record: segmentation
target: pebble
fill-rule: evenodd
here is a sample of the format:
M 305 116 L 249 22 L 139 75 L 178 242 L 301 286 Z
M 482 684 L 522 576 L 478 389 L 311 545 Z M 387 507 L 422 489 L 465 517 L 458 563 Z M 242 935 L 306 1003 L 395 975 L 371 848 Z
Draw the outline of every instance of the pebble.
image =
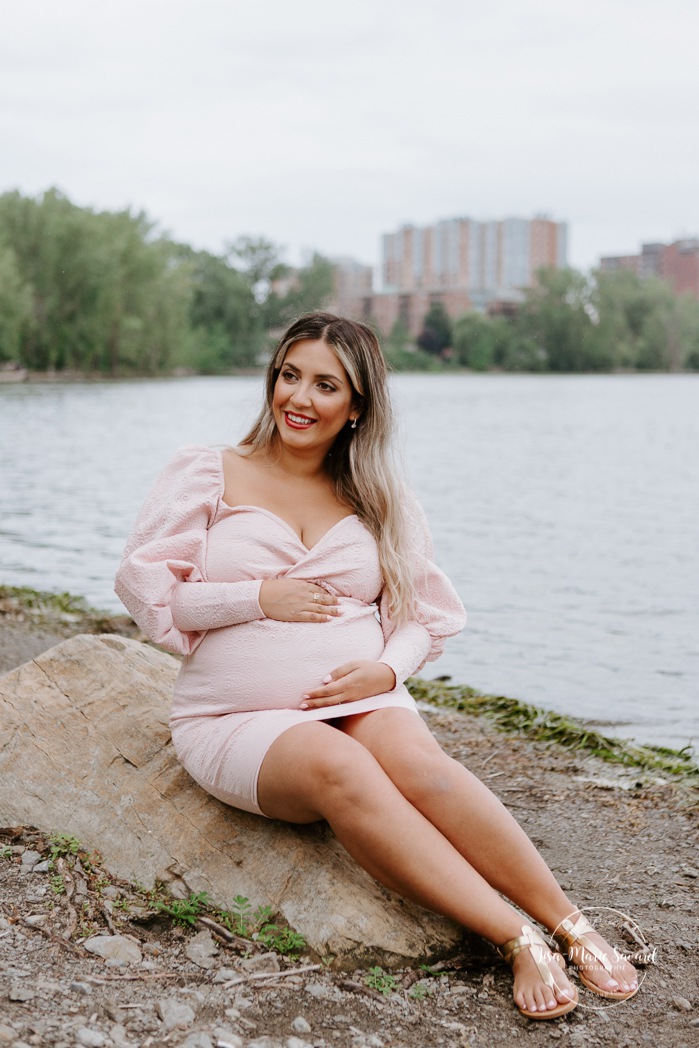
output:
M 9 1000 L 17 1002 L 26 1002 L 32 1000 L 35 995 L 34 991 L 29 987 L 15 984 L 10 987 L 9 996 Z
M 33 873 L 47 873 L 50 871 L 51 865 L 49 860 L 43 860 L 35 865 L 33 868 Z
M 117 1048 L 126 1048 L 134 1043 L 128 1039 L 127 1031 L 124 1025 L 120 1023 L 115 1023 L 110 1030 L 110 1039 Z
M 323 983 L 317 982 L 308 982 L 305 988 L 306 993 L 316 998 L 326 998 L 332 994 L 332 989 Z
M 22 867 L 34 868 L 41 860 L 41 854 L 31 849 L 27 849 L 22 853 L 21 862 Z
M 225 983 L 240 977 L 240 972 L 234 969 L 224 968 L 220 968 L 217 972 L 213 979 L 214 984 L 218 984 Z
M 0 1044 L 9 1044 L 15 1041 L 16 1037 L 16 1031 L 12 1028 L 0 1022 Z
M 303 1034 L 307 1034 L 311 1033 L 311 1026 L 303 1016 L 296 1016 L 290 1025 L 294 1033 Z
M 312 1048 L 311 1042 L 299 1038 L 291 1035 L 285 1042 L 285 1048 Z
M 672 997 L 672 1004 L 677 1010 L 684 1011 L 692 1011 L 692 1006 L 689 1000 L 683 997 L 679 996 Z
M 243 1048 L 244 1042 L 242 1037 L 225 1027 L 216 1027 L 214 1031 L 215 1041 L 216 1048 Z
M 188 1035 L 182 1043 L 182 1048 L 213 1048 L 213 1042 L 207 1033 L 203 1032 L 193 1032 L 192 1034 Z
M 216 967 L 216 961 L 219 951 L 209 931 L 203 930 L 198 933 L 190 940 L 185 948 L 185 956 L 200 968 L 209 970 Z
M 133 964 L 140 963 L 142 959 L 139 943 L 131 937 L 120 935 L 111 935 L 109 936 L 95 936 L 88 939 L 84 942 L 84 948 L 90 952 L 107 960 L 117 961 L 123 964 Z
M 69 989 L 74 992 L 87 996 L 92 994 L 93 990 L 90 984 L 80 981 L 74 981 L 69 984 Z
M 281 971 L 278 956 L 274 953 L 271 952 L 243 959 L 239 962 L 239 967 L 244 971 L 248 973 L 263 973 L 270 972 L 272 973 Z
M 27 924 L 33 927 L 42 927 L 48 922 L 48 914 L 36 914 L 35 915 L 31 915 L 25 918 Z
M 87 1027 L 81 1026 L 75 1032 L 75 1036 L 77 1041 L 86 1048 L 103 1048 L 106 1042 L 106 1038 L 103 1034 L 96 1030 L 91 1029 Z
M 193 1010 L 189 1005 L 178 1000 L 169 998 L 171 999 L 161 999 L 156 1004 L 156 1011 L 159 1016 L 165 1025 L 168 1031 L 177 1028 L 184 1029 L 192 1024 L 195 1018 L 195 1014 Z
M 102 889 L 101 894 L 103 898 L 113 901 L 116 901 L 119 897 L 120 894 L 117 888 L 113 885 L 109 885 Z

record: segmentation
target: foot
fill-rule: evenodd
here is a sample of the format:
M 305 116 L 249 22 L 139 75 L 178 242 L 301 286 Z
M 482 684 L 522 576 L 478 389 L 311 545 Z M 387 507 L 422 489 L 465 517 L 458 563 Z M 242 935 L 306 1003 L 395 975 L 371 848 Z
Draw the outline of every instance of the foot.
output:
M 551 1012 L 578 999 L 576 992 L 566 976 L 564 969 L 565 963 L 560 955 L 550 954 L 548 965 L 554 986 L 544 985 L 530 948 L 521 951 L 513 961 L 514 984 L 513 997 L 518 1008 L 525 1013 L 532 1013 L 543 1018 L 547 1017 L 546 1013 Z M 538 959 L 545 962 L 546 958 L 542 947 Z
M 562 950 L 577 970 L 583 985 L 600 995 L 614 999 L 626 999 L 638 991 L 638 974 L 633 965 L 592 928 L 584 917 L 578 911 L 560 925 L 554 934 Z
M 563 971 L 565 965 L 560 955 L 554 954 L 538 931 L 531 926 L 526 924 L 521 927 L 522 934 L 498 947 L 499 953 L 513 969 L 515 975 L 514 1000 L 521 1013 L 527 1018 L 536 1019 L 555 1018 L 573 1009 L 578 1003 L 577 992 L 568 981 Z

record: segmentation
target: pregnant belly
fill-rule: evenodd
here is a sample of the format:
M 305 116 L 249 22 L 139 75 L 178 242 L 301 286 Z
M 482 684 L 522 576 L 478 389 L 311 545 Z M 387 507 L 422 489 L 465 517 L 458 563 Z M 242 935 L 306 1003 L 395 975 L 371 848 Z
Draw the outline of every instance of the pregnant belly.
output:
M 172 718 L 272 709 L 299 708 L 304 692 L 321 685 L 323 677 L 346 662 L 362 659 L 377 660 L 383 652 L 384 644 L 382 630 L 372 608 L 352 602 L 343 603 L 342 615 L 326 623 L 290 623 L 264 619 L 208 632 L 196 651 L 183 662 L 176 686 Z

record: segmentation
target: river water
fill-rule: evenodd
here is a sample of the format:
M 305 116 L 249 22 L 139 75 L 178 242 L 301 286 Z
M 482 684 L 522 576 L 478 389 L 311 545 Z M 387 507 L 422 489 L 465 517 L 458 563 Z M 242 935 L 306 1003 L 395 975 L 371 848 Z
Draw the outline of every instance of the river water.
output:
M 469 611 L 469 625 L 425 675 L 450 674 L 454 680 L 590 720 L 611 734 L 680 747 L 699 738 L 699 375 L 559 376 L 461 375 L 400 375 L 392 379 L 407 469 L 431 521 L 438 562 L 452 579 Z M 262 386 L 259 377 L 221 377 L 104 383 L 0 385 L 0 583 L 80 593 L 99 608 L 119 609 L 111 582 L 130 526 L 154 476 L 180 443 L 236 443 L 257 411 Z

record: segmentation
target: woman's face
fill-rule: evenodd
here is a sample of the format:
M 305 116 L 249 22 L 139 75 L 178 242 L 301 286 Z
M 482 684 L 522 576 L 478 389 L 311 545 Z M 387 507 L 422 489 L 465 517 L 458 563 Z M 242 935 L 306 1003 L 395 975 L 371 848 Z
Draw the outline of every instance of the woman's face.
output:
M 274 388 L 272 410 L 283 445 L 300 452 L 311 451 L 327 454 L 339 433 L 351 418 L 357 417 L 357 411 L 353 409 L 354 393 L 348 375 L 331 347 L 322 340 L 306 340 L 297 341 L 287 352 Z

